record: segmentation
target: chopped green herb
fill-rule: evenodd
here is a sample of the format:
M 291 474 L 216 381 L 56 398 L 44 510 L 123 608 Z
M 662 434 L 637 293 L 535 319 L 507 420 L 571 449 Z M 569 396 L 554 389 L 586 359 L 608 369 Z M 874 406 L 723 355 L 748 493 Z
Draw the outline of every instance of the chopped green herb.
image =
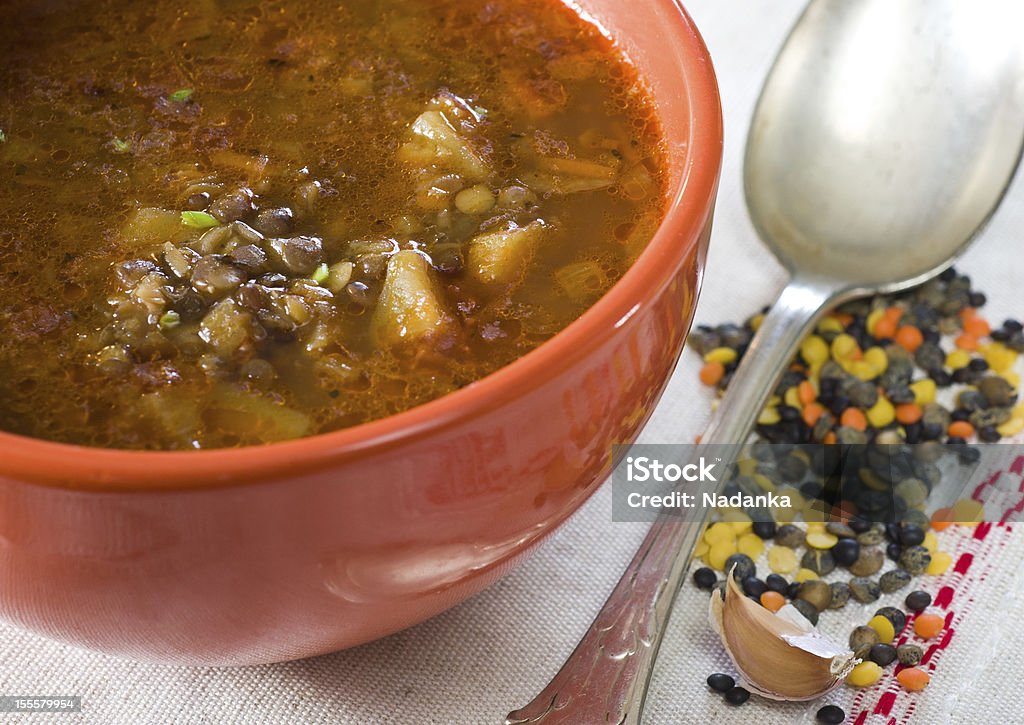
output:
M 317 268 L 312 275 L 311 279 L 318 284 L 321 284 L 329 278 L 330 272 L 328 265 L 326 263 L 322 263 Z
M 168 99 L 173 102 L 182 103 L 190 100 L 193 94 L 193 89 L 188 88 L 175 91 L 168 96 Z
M 128 152 L 131 148 L 131 142 L 127 141 L 117 138 L 112 141 L 112 145 L 115 151 L 119 153 L 124 153 Z
M 179 313 L 172 310 L 167 312 L 160 317 L 158 322 L 160 329 L 166 330 L 175 328 L 180 324 L 181 320 Z
M 182 224 L 197 229 L 206 229 L 215 227 L 220 225 L 220 222 L 214 217 L 208 213 L 199 211 L 182 211 L 181 216 Z

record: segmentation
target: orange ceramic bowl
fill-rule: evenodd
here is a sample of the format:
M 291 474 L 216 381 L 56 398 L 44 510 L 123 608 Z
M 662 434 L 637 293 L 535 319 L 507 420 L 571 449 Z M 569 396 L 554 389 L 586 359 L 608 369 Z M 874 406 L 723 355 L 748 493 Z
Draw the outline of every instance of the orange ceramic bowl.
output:
M 646 422 L 677 362 L 692 318 L 711 221 L 721 157 L 722 131 L 719 97 L 708 53 L 691 21 L 675 0 L 578 0 L 578 10 L 603 26 L 630 55 L 653 90 L 671 150 L 670 211 L 653 241 L 621 282 L 570 327 L 517 362 L 450 396 L 381 421 L 309 439 L 257 448 L 203 452 L 153 453 L 88 449 L 0 434 L 0 618 L 43 635 L 114 655 L 170 663 L 238 665 L 281 661 L 334 651 L 387 635 L 445 610 L 491 584 L 580 506 L 610 472 L 612 444 L 632 441 Z

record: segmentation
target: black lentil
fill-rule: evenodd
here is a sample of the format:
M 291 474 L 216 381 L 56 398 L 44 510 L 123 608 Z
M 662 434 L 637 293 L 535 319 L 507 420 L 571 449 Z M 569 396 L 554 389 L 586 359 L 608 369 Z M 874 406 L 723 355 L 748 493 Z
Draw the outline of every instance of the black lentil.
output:
M 826 705 L 818 710 L 816 714 L 816 720 L 824 725 L 841 725 L 846 719 L 846 714 L 843 709 L 835 705 Z
M 925 533 L 922 528 L 914 524 L 903 523 L 899 529 L 899 543 L 906 547 L 919 545 L 924 541 Z
M 860 555 L 861 546 L 854 537 L 848 539 L 844 538 L 839 540 L 831 550 L 831 555 L 837 565 L 844 566 L 849 566 L 856 562 Z
M 765 580 L 765 582 L 767 589 L 785 595 L 787 592 L 789 586 L 789 582 L 781 575 L 773 573 L 768 575 Z
M 722 673 L 714 673 L 707 678 L 707 685 L 713 690 L 720 693 L 724 693 L 736 686 L 734 678 L 729 675 Z
M 881 667 L 885 667 L 893 663 L 897 658 L 897 651 L 891 644 L 880 643 L 871 647 L 867 658 Z
M 724 570 L 728 575 L 730 571 L 737 581 L 742 582 L 747 578 L 756 576 L 756 565 L 750 557 L 742 553 L 738 553 L 732 555 L 726 559 L 724 566 Z
M 759 600 L 760 596 L 766 591 L 768 590 L 766 583 L 754 576 L 743 579 L 742 584 L 743 591 L 749 596 Z
M 718 581 L 716 571 L 708 567 L 702 567 L 693 572 L 693 582 L 698 588 L 706 591 L 710 591 Z
M 904 628 L 906 624 L 906 614 L 901 610 L 895 607 L 887 606 L 879 609 L 875 612 L 875 616 L 884 616 L 893 626 L 895 634 L 898 635 Z
M 929 593 L 920 590 L 916 590 L 907 595 L 905 599 L 905 604 L 908 609 L 915 612 L 919 612 L 924 610 L 932 603 L 932 597 Z
M 742 687 L 736 686 L 724 693 L 724 700 L 731 705 L 738 706 L 743 704 L 749 700 L 750 695 L 749 691 Z
M 755 521 L 752 526 L 752 531 L 761 539 L 766 540 L 774 538 L 776 531 L 776 525 L 774 521 L 762 521 Z

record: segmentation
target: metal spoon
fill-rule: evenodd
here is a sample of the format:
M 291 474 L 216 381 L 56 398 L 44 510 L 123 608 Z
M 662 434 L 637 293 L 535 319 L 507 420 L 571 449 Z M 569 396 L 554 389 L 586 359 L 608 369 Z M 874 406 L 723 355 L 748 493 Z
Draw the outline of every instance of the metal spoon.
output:
M 1001 201 L 1019 163 L 1024 132 L 1024 45 L 1017 36 L 1024 19 L 1024 5 L 998 0 L 813 0 L 795 26 L 766 81 L 750 130 L 745 161 L 745 191 L 750 214 L 760 236 L 793 276 L 761 326 L 702 439 L 707 443 L 738 445 L 745 439 L 800 340 L 828 308 L 856 296 L 893 292 L 921 283 L 947 268 L 977 235 Z M 593 624 L 555 678 L 531 704 L 508 715 L 506 724 L 638 725 L 655 657 L 690 553 L 704 525 L 664 514 L 655 524 Z

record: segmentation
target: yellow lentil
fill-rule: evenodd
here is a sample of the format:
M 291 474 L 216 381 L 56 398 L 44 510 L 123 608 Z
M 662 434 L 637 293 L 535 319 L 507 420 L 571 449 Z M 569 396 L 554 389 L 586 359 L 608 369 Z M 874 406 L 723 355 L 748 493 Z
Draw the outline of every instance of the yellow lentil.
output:
M 936 384 L 931 378 L 926 378 L 910 384 L 910 387 L 915 396 L 915 402 L 919 405 L 923 406 L 935 402 L 937 389 Z
M 843 333 L 837 336 L 833 341 L 831 347 L 832 356 L 837 360 L 847 359 L 854 355 L 858 348 L 858 346 L 855 338 L 848 334 Z
M 1004 437 L 1012 437 L 1024 431 L 1024 417 L 1013 417 L 999 426 L 997 426 L 997 432 Z
M 937 551 L 932 554 L 931 559 L 926 571 L 928 575 L 936 576 L 945 573 L 949 568 L 952 563 L 952 556 L 947 552 Z
M 1019 390 L 1021 385 L 1021 375 L 1016 371 L 1010 371 L 1002 374 L 1001 375 L 1014 389 Z
M 869 313 L 866 319 L 866 329 L 873 337 L 875 334 L 875 326 L 877 325 L 878 321 L 885 317 L 886 312 L 886 308 L 878 308 Z
M 870 365 L 879 375 L 885 372 L 888 367 L 888 356 L 882 348 L 875 346 L 866 350 L 863 357 L 863 361 Z
M 725 562 L 731 556 L 737 552 L 737 544 L 734 538 L 733 540 L 721 541 L 711 544 L 706 559 L 707 563 L 713 568 L 720 571 L 724 571 Z
M 759 313 L 752 318 L 749 323 L 752 331 L 757 332 L 763 323 L 765 316 L 764 314 Z
M 704 532 L 703 537 L 706 542 L 712 545 L 719 542 L 736 540 L 735 533 L 730 525 L 724 522 L 718 522 L 713 524 Z
M 758 424 L 769 426 L 778 424 L 781 420 L 781 416 L 777 408 L 778 407 L 765 407 L 762 411 L 757 420 Z
M 776 488 L 775 484 L 766 476 L 763 474 L 757 473 L 750 477 L 763 491 L 774 492 Z
M 703 559 L 709 550 L 709 546 L 707 542 L 702 538 L 696 543 L 694 551 L 694 557 Z
M 953 504 L 950 513 L 950 520 L 963 525 L 974 526 L 984 520 L 984 508 L 981 503 L 970 499 L 962 499 Z
M 743 535 L 738 539 L 737 544 L 738 551 L 746 555 L 752 559 L 757 561 L 764 549 L 764 541 L 758 536 L 751 532 Z
M 844 328 L 841 322 L 833 316 L 828 316 L 819 323 L 817 327 L 817 331 L 819 334 L 828 333 L 839 333 L 843 332 Z
M 752 522 L 750 516 L 742 510 L 733 508 L 725 511 L 721 520 L 729 525 L 737 537 L 750 532 L 752 528 Z
M 871 380 L 878 376 L 881 371 L 877 370 L 874 366 L 865 360 L 847 361 L 843 366 L 847 372 L 860 380 L 865 381 Z
M 796 554 L 793 549 L 783 546 L 775 546 L 768 550 L 768 561 L 769 567 L 774 573 L 783 574 L 789 574 L 796 570 L 798 562 Z
M 847 683 L 853 686 L 862 688 L 870 686 L 874 684 L 880 679 L 883 672 L 882 668 L 876 663 L 869 661 L 864 661 L 855 666 L 847 678 Z
M 965 368 L 970 364 L 971 356 L 968 351 L 961 349 L 956 349 L 948 354 L 946 357 L 946 366 L 954 370 Z
M 737 351 L 731 348 L 721 347 L 709 351 L 704 357 L 705 363 L 718 362 L 724 365 L 730 364 L 736 361 L 738 356 Z
M 783 396 L 783 399 L 786 405 L 799 409 L 803 407 L 799 399 L 799 392 L 797 386 L 792 386 L 786 390 Z
M 871 425 L 876 428 L 882 428 L 892 423 L 895 418 L 895 407 L 884 397 L 879 397 L 878 401 L 873 407 L 866 411 L 866 415 Z
M 938 544 L 936 534 L 932 531 L 927 531 L 921 545 L 931 553 L 934 553 L 937 549 Z
M 993 371 L 1000 374 L 1008 372 L 1014 367 L 1017 359 L 1017 354 L 999 343 L 994 343 L 983 349 L 983 357 Z
M 800 568 L 796 575 L 794 577 L 794 581 L 802 583 L 807 581 L 816 580 L 820 578 L 818 574 L 810 569 Z
M 806 534 L 817 534 L 824 533 L 826 530 L 824 523 L 818 522 L 811 522 L 807 524 L 806 529 Z
M 824 532 L 816 533 L 809 533 L 806 537 L 806 542 L 808 546 L 817 549 L 831 549 L 838 541 L 838 537 L 830 533 Z
M 820 364 L 828 360 L 829 356 L 829 346 L 822 338 L 816 335 L 811 335 L 801 344 L 800 351 L 802 357 L 808 365 Z
M 744 458 L 736 462 L 739 474 L 739 475 L 748 477 L 754 475 L 756 472 L 758 463 L 756 459 L 752 458 Z
M 892 642 L 895 637 L 895 630 L 893 625 L 887 617 L 880 615 L 876 615 L 869 621 L 867 626 L 874 630 L 878 634 L 880 643 L 887 644 Z

